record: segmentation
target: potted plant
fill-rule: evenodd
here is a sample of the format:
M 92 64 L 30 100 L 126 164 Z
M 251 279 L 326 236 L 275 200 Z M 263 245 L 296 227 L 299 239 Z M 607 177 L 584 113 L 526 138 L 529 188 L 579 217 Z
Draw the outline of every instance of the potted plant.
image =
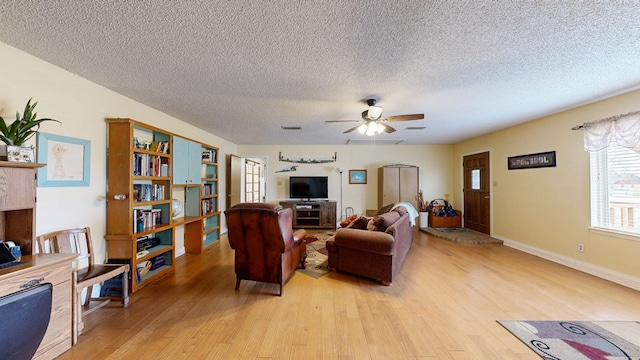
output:
M 7 145 L 0 147 L 0 159 L 11 161 L 30 162 L 34 162 L 34 152 L 33 147 L 24 147 L 23 144 L 34 135 L 37 133 L 42 122 L 49 121 L 54 121 L 60 123 L 60 121 L 48 118 L 37 118 L 37 114 L 34 110 L 38 102 L 31 103 L 31 99 L 29 99 L 26 105 L 21 118 L 20 112 L 16 112 L 16 120 L 12 123 L 8 125 L 2 117 L 0 117 L 0 140 Z

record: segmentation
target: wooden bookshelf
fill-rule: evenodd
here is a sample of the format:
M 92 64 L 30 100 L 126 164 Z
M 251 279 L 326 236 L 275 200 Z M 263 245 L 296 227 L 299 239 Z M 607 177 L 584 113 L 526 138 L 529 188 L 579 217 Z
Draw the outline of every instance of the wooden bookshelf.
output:
M 171 217 L 172 179 L 171 175 L 172 157 L 170 144 L 173 134 L 155 127 L 130 119 L 107 119 L 107 225 L 106 236 L 108 261 L 115 263 L 129 263 L 131 267 L 131 293 L 136 291 L 156 279 L 174 270 L 175 246 L 175 225 Z M 158 240 L 154 245 L 142 252 L 138 252 L 138 243 L 148 239 Z M 148 189 L 154 193 L 145 195 L 139 192 Z M 148 263 L 154 264 L 149 268 Z
M 217 244 L 220 238 L 220 216 L 218 196 L 219 187 L 218 182 L 218 161 L 219 149 L 210 145 L 199 143 L 199 173 L 198 212 L 201 217 L 201 222 L 194 224 L 188 224 L 185 233 L 185 244 L 186 252 L 198 254 L 211 248 L 212 246 Z

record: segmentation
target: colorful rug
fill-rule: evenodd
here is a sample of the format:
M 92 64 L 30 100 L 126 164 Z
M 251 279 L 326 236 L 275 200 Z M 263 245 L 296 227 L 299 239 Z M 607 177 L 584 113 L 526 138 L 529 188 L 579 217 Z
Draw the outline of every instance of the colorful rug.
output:
M 488 235 L 479 232 L 464 228 L 436 228 L 429 227 L 425 228 L 420 228 L 420 230 L 428 233 L 434 236 L 454 242 L 473 244 L 503 244 L 503 240 L 495 239 Z
M 640 359 L 640 322 L 632 321 L 497 321 L 504 327 L 544 359 L 597 359 L 606 360 L 629 359 Z
M 333 234 L 331 233 L 319 233 L 305 238 L 307 254 L 306 263 L 306 269 L 298 269 L 297 271 L 317 279 L 329 273 L 328 264 L 328 254 L 325 246 L 326 242 Z

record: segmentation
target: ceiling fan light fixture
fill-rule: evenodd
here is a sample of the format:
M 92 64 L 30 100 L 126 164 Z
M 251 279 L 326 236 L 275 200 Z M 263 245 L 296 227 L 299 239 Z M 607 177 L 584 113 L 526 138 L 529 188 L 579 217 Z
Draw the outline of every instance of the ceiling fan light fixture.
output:
M 367 117 L 370 119 L 376 120 L 380 118 L 382 114 L 382 107 L 376 106 L 370 106 L 367 113 Z
M 360 132 L 368 136 L 374 136 L 374 135 L 382 133 L 384 130 L 384 126 L 375 121 L 372 121 L 367 124 L 364 124 L 359 127 Z

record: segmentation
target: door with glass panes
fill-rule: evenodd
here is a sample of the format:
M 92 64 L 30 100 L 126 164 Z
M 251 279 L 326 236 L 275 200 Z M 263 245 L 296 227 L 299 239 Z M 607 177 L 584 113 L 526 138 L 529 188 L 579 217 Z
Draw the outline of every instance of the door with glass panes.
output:
M 464 203 L 464 227 L 490 235 L 490 195 L 489 152 L 484 152 L 476 154 L 464 156 L 463 161 L 464 185 L 463 189 Z

